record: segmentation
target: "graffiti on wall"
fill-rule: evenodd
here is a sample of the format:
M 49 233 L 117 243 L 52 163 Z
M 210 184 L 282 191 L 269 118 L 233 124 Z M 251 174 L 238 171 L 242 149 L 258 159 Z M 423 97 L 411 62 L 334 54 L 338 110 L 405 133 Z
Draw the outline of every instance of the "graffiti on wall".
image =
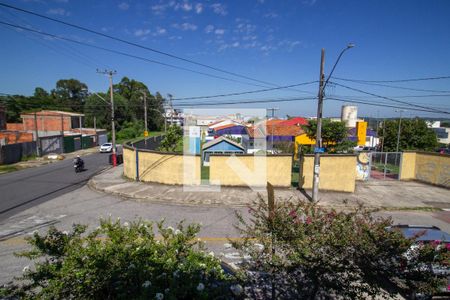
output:
M 356 172 L 356 180 L 360 180 L 364 181 L 369 179 L 370 177 L 370 164 L 371 158 L 370 153 L 364 152 L 360 152 L 357 157 Z

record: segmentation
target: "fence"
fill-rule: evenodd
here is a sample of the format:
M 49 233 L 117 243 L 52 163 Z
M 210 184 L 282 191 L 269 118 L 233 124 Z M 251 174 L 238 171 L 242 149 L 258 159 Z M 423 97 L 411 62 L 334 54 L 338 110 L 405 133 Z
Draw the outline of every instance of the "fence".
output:
M 425 152 L 404 152 L 401 167 L 401 180 L 418 180 L 423 182 L 450 188 L 450 155 L 444 154 Z
M 31 156 L 36 154 L 36 142 L 28 142 L 24 143 L 12 144 L 0 146 L 0 164 L 10 164 L 15 163 L 21 161 L 23 157 Z
M 56 136 L 52 136 L 40 137 L 39 139 L 41 150 L 41 155 L 45 155 L 51 153 L 63 153 L 63 138 L 60 134 Z

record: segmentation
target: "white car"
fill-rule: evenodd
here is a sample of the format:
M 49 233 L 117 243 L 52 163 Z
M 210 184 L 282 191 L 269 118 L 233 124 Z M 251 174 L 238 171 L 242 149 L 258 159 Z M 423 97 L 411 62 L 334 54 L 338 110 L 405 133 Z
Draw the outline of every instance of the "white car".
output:
M 107 153 L 112 152 L 112 143 L 104 143 L 104 144 L 100 146 L 99 151 L 102 153 Z

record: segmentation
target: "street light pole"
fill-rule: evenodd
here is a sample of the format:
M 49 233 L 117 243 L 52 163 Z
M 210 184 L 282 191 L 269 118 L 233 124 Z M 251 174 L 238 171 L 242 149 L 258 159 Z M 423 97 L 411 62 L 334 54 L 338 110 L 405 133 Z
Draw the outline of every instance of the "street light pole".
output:
M 355 46 L 353 45 L 355 44 L 349 43 L 346 48 L 342 50 L 335 63 L 330 73 L 325 81 L 324 80 L 325 49 L 322 48 L 321 55 L 320 75 L 318 99 L 317 120 L 316 142 L 315 147 L 318 148 L 323 148 L 321 133 L 322 129 L 322 118 L 323 102 L 324 92 L 325 88 L 331 77 L 337 65 L 345 51 Z M 315 149 L 314 160 L 313 180 L 312 201 L 317 203 L 318 199 L 319 188 L 320 174 L 320 149 Z
M 117 167 L 116 145 L 115 130 L 115 116 L 114 107 L 113 86 L 113 82 L 112 78 L 116 73 L 116 71 L 108 70 L 101 71 L 97 70 L 97 72 L 103 74 L 107 74 L 109 77 L 110 88 L 111 116 L 111 120 L 112 140 L 112 163 L 113 167 Z

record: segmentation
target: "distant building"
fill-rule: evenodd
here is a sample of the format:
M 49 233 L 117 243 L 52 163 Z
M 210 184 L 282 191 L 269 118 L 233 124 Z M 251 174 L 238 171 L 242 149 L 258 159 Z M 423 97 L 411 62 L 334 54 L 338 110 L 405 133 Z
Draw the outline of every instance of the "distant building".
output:
M 244 148 L 239 144 L 233 141 L 222 136 L 206 143 L 202 147 L 202 157 L 203 165 L 208 166 L 209 164 L 211 154 L 244 154 L 245 152 Z
M 0 130 L 6 130 L 6 110 L 5 106 L 1 105 L 0 106 Z
M 442 127 L 441 126 L 441 122 L 439 121 L 426 121 L 428 128 L 430 128 L 435 132 L 438 139 L 438 142 L 442 144 L 450 144 L 450 128 Z

